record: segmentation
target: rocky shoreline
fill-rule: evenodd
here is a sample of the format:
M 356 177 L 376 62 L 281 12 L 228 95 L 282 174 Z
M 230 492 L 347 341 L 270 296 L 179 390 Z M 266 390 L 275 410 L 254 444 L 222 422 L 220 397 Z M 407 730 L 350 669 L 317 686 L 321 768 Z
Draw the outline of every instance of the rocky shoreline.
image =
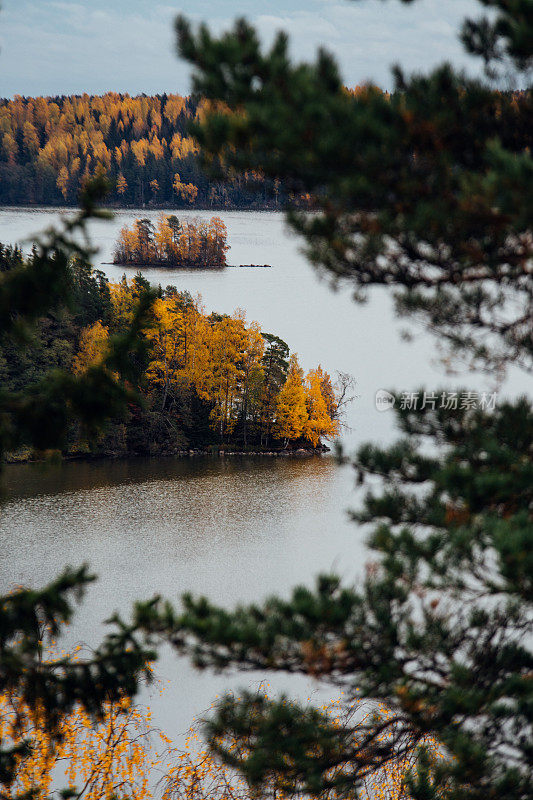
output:
M 242 456 L 240 457 L 253 456 L 282 457 L 297 458 L 306 458 L 325 453 L 331 451 L 327 446 L 323 445 L 321 447 L 315 448 L 301 448 L 289 450 L 272 450 L 268 451 L 264 450 L 249 451 L 220 449 L 214 452 L 212 450 L 194 449 L 178 451 L 175 455 L 180 456 L 189 456 L 204 455 L 221 457 L 232 456 Z
M 90 453 L 71 453 L 63 455 L 53 454 L 51 458 L 56 458 L 60 461 L 81 461 L 118 460 L 128 458 L 172 458 L 209 457 L 214 458 L 239 457 L 298 458 L 309 458 L 330 452 L 330 448 L 325 445 L 315 448 L 302 448 L 278 450 L 230 450 L 215 447 L 207 448 L 182 449 L 171 452 L 158 453 L 140 452 L 112 452 Z M 28 451 L 20 451 L 16 453 L 6 453 L 3 464 L 7 466 L 15 464 L 36 463 L 42 463 L 47 460 L 44 455 L 41 459 Z
M 135 268 L 140 270 L 147 269 L 162 269 L 170 271 L 189 270 L 209 271 L 214 270 L 220 270 L 236 268 L 254 268 L 258 269 L 269 268 L 273 266 L 269 264 L 214 264 L 199 266 L 196 264 L 186 264 L 174 265 L 166 263 L 154 262 L 148 262 L 140 264 L 134 263 L 126 263 L 118 261 L 102 262 L 104 266 L 109 265 L 124 268 Z

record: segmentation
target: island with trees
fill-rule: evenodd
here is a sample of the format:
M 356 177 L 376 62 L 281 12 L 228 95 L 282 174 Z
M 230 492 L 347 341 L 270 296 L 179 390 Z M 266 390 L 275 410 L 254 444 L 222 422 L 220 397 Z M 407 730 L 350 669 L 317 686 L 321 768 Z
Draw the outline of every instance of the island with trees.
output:
M 160 214 L 155 225 L 147 218 L 136 219 L 131 227 L 125 226 L 121 229 L 114 251 L 113 263 L 126 266 L 152 266 L 174 268 L 220 269 L 226 266 L 227 238 L 227 229 L 222 219 L 216 215 L 209 220 L 194 219 L 180 220 L 174 215 Z

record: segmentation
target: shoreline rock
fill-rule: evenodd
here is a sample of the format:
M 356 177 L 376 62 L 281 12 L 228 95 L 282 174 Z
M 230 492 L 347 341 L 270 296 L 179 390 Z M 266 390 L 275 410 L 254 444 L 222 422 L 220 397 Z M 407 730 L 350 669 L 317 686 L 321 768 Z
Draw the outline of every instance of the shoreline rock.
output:
M 315 448 L 301 448 L 288 450 L 250 451 L 217 449 L 219 450 L 196 448 L 184 449 L 171 452 L 155 454 L 143 453 L 125 453 L 113 452 L 92 454 L 88 453 L 70 454 L 51 457 L 58 463 L 76 461 L 90 462 L 95 461 L 113 461 L 133 458 L 149 458 L 160 459 L 202 457 L 218 458 L 235 457 L 243 457 L 295 458 L 299 459 L 316 457 L 330 452 L 330 448 L 325 445 Z M 47 458 L 34 458 L 29 454 L 24 453 L 18 454 L 12 453 L 6 455 L 3 462 L 5 466 L 45 462 Z
M 138 264 L 118 262 L 113 261 L 111 262 L 102 262 L 102 266 L 110 265 L 127 269 L 147 270 L 152 269 L 158 269 L 172 272 L 181 270 L 196 271 L 214 271 L 235 268 L 254 268 L 258 269 L 267 268 L 272 268 L 271 264 L 241 264 L 237 265 L 225 264 L 218 264 L 199 266 L 194 264 L 186 265 L 188 264 L 175 265 L 155 263 L 150 263 Z

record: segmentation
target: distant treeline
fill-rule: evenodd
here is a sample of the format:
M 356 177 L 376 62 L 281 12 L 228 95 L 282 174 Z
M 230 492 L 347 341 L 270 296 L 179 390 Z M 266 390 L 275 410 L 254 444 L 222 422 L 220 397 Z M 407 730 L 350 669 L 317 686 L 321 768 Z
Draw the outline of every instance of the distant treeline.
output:
M 285 188 L 277 182 L 266 181 L 256 174 L 246 174 L 222 183 L 210 181 L 201 168 L 198 147 L 187 131 L 189 121 L 203 117 L 206 103 L 177 95 L 131 96 L 126 94 L 108 93 L 102 96 L 92 95 L 26 98 L 17 96 L 12 100 L 0 100 L 0 204 L 76 205 L 80 187 L 91 177 L 104 171 L 108 176 L 112 187 L 107 201 L 114 205 L 142 207 L 146 205 L 175 208 L 277 208 L 286 198 Z M 526 92 L 497 93 L 494 113 L 502 113 L 508 124 L 504 135 L 509 142 L 516 136 L 521 141 L 531 132 L 523 127 L 531 123 L 530 94 Z M 356 98 L 364 89 L 357 88 L 349 92 Z M 297 199 L 306 202 L 307 198 L 298 195 Z
M 11 100 L 0 100 L 0 204 L 31 204 L 54 205 L 76 204 L 79 191 L 84 182 L 104 171 L 112 182 L 108 202 L 122 206 L 209 207 L 276 207 L 280 193 L 278 186 L 264 181 L 257 192 L 257 176 L 246 175 L 226 183 L 211 183 L 200 168 L 198 146 L 187 134 L 188 123 L 202 114 L 205 104 L 177 95 L 137 96 L 109 93 L 102 96 L 72 96 L 25 98 L 18 96 Z
M 274 334 L 262 332 L 257 322 L 247 323 L 242 310 L 230 316 L 204 312 L 200 299 L 170 286 L 159 290 L 150 321 L 143 330 L 144 347 L 133 363 L 130 384 L 140 396 L 140 403 L 131 403 L 126 418 L 115 419 L 97 440 L 87 441 L 84 431 L 73 426 L 63 452 L 68 455 L 172 454 L 187 448 L 243 450 L 276 450 L 321 447 L 321 438 L 334 436 L 339 430 L 339 420 L 349 383 L 344 375 L 334 383 L 321 366 L 304 373 L 287 344 Z M 76 259 L 70 264 L 72 305 L 58 309 L 38 321 L 30 339 L 4 335 L 0 339 L 0 386 L 10 391 L 26 390 L 39 382 L 50 369 L 65 368 L 78 375 L 101 361 L 112 335 L 125 331 L 130 324 L 136 302 L 148 283 L 139 273 L 132 281 L 110 282 L 103 273 Z M 0 246 L 0 272 L 10 270 L 24 263 L 20 250 Z
M 115 264 L 125 265 L 212 268 L 226 266 L 226 253 L 229 248 L 227 244 L 227 228 L 220 217 L 212 217 L 209 221 L 196 219 L 181 221 L 174 215 L 168 216 L 161 214 L 155 225 L 148 219 L 136 219 L 132 227 L 124 226 L 121 230 L 115 247 L 113 260 Z

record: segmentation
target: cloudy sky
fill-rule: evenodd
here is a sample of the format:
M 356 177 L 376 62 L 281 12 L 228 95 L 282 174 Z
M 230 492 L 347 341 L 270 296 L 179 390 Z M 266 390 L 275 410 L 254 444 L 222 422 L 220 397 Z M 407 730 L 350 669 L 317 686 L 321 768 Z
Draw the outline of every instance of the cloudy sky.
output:
M 153 0 L 1 0 L 0 23 L 0 96 L 99 93 L 111 90 L 135 93 L 188 92 L 188 67 L 176 57 L 172 23 L 177 13 L 185 13 L 194 21 L 206 20 L 216 32 L 230 26 L 235 17 L 244 16 L 254 23 L 267 43 L 280 28 L 290 32 L 293 55 L 300 60 L 312 57 L 318 45 L 324 45 L 338 57 L 346 84 L 352 85 L 371 79 L 384 88 L 390 87 L 390 63 L 399 63 L 409 70 L 421 70 L 446 59 L 475 71 L 478 65 L 463 55 L 456 36 L 460 21 L 465 15 L 480 9 L 475 0 L 425 0 L 406 6 L 394 0 L 250 0 L 242 3 L 226 0 L 178 0 L 174 3 Z

